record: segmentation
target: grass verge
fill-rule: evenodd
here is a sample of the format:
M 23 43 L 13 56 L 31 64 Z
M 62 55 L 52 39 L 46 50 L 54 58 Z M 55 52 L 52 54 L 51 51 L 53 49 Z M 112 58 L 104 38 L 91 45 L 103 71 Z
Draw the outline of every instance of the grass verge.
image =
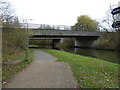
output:
M 24 62 L 24 61 L 26 57 L 25 52 L 23 52 L 19 54 L 13 56 L 9 56 L 10 59 L 13 59 L 10 61 L 14 61 L 21 60 L 23 61 L 17 64 L 10 64 L 8 63 L 7 65 L 5 64 L 2 65 L 2 83 L 3 85 L 10 81 L 11 77 L 12 77 L 18 72 L 22 71 L 26 66 L 32 62 L 33 56 L 33 50 L 31 49 L 29 49 L 29 61 L 28 62 Z
M 55 50 L 51 49 L 44 49 L 44 51 L 49 53 L 56 57 L 57 58 L 59 59 L 57 61 L 67 62 L 71 66 L 73 73 L 77 80 L 81 88 L 117 88 L 119 87 L 119 83 L 118 79 L 119 77 L 118 72 L 118 68 L 120 65 L 118 64 L 116 64 L 109 62 L 96 58 L 88 57 L 79 55 L 66 52 L 62 51 Z

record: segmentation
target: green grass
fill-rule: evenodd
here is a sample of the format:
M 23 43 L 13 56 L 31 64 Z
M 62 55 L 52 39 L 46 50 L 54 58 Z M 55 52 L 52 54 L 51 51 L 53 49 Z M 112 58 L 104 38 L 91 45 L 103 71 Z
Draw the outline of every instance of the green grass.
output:
M 77 80 L 81 88 L 118 88 L 119 85 L 118 80 L 118 66 L 120 66 L 120 65 L 109 62 L 96 58 L 88 57 L 79 55 L 66 52 L 62 51 L 55 50 L 49 49 L 45 49 L 43 50 L 53 55 L 59 59 L 57 61 L 67 62 L 71 66 L 73 73 Z
M 19 54 L 11 56 L 9 56 L 9 59 L 16 60 L 23 60 L 23 62 L 18 64 L 13 64 L 3 65 L 2 68 L 2 80 L 3 84 L 4 84 L 10 81 L 11 77 L 12 77 L 18 72 L 22 71 L 26 66 L 32 62 L 33 56 L 33 50 L 31 49 L 29 49 L 29 61 L 28 62 L 24 62 L 24 61 L 26 57 L 25 52 L 23 52 Z

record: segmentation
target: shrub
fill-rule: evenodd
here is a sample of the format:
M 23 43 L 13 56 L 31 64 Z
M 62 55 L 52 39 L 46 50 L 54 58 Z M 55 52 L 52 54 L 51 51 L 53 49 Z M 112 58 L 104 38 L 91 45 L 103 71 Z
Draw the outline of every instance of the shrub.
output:
M 11 55 L 17 53 L 18 53 L 27 48 L 28 42 L 27 44 L 28 36 L 28 31 L 24 29 L 14 29 L 10 28 L 12 29 L 3 28 L 2 33 L 2 48 L 3 58 L 7 53 L 7 55 Z

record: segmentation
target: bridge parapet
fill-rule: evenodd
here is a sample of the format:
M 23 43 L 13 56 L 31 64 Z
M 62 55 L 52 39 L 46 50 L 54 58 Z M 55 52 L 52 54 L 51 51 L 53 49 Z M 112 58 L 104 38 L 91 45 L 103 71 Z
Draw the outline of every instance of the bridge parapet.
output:
M 34 35 L 37 36 L 59 36 L 63 37 L 66 36 L 71 37 L 84 36 L 100 36 L 100 32 L 90 31 L 81 31 L 67 30 L 32 30 L 30 34 L 34 36 Z

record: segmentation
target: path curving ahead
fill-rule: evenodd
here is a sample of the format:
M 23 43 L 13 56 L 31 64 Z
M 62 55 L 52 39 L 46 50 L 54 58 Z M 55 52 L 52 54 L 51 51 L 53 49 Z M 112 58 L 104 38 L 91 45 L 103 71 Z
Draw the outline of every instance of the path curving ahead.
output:
M 75 88 L 77 87 L 77 83 L 73 77 L 72 72 L 70 69 L 70 67 L 67 63 L 61 62 L 55 62 L 56 58 L 53 56 L 49 54 L 38 49 L 34 49 L 34 51 L 35 57 L 33 62 L 24 70 L 16 75 L 11 81 L 11 82 L 5 85 L 4 88 Z

